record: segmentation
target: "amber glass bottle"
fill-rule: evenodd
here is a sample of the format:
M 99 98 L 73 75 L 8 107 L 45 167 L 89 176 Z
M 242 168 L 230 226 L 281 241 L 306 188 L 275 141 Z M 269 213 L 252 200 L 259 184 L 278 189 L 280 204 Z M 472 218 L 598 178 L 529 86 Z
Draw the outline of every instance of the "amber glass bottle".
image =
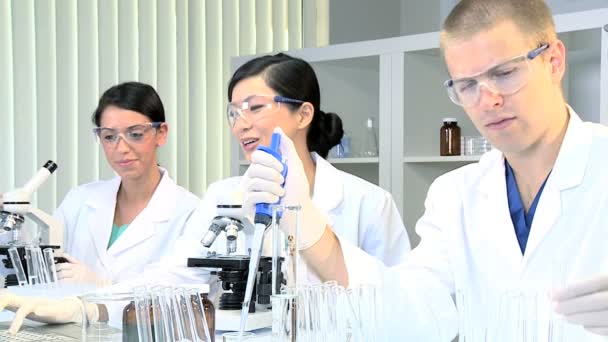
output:
M 457 120 L 453 118 L 443 118 L 443 124 L 440 130 L 440 156 L 455 156 L 460 155 L 460 128 L 457 124 Z

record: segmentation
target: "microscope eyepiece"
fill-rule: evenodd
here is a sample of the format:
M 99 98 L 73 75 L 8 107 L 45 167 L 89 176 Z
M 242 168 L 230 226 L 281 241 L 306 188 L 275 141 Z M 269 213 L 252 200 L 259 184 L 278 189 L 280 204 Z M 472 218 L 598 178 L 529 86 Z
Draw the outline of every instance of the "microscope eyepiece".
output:
M 57 168 L 58 167 L 56 163 L 51 160 L 49 160 L 42 166 L 45 168 L 52 174 Z

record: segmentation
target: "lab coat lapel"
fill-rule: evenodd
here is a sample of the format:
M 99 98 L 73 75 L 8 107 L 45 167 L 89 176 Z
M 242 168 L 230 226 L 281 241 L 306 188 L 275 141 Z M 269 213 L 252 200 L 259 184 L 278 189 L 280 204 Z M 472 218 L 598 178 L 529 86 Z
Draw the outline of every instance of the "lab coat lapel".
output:
M 504 156 L 498 151 L 492 151 L 484 156 L 480 162 L 480 166 L 486 170 L 480 180 L 477 188 L 480 197 L 476 199 L 478 203 L 474 206 L 478 212 L 473 214 L 478 215 L 483 219 L 474 227 L 482 232 L 468 232 L 473 236 L 479 236 L 483 237 L 480 246 L 486 246 L 483 248 L 490 248 L 494 257 L 511 267 L 511 270 L 517 272 L 521 268 L 522 255 L 517 240 L 513 224 L 510 216 L 508 204 L 505 175 Z
M 115 242 L 108 250 L 109 255 L 115 256 L 141 243 L 155 235 L 161 224 L 170 220 L 171 215 L 177 203 L 177 192 L 175 183 L 168 175 L 167 171 L 163 169 L 163 174 L 160 182 L 153 194 L 148 204 L 131 223 L 121 236 Z
M 110 267 L 106 249 L 111 232 L 116 204 L 116 195 L 121 183 L 120 177 L 114 177 L 106 186 L 100 187 L 98 192 L 94 193 L 84 204 L 92 211 L 88 217 L 88 228 L 100 262 L 107 269 Z
M 547 234 L 551 229 L 562 214 L 562 204 L 561 202 L 562 192 L 570 188 L 578 186 L 582 183 L 590 151 L 592 133 L 584 125 L 576 113 L 569 107 L 570 117 L 567 130 L 554 166 L 539 200 L 535 214 L 526 248 L 525 261 L 529 260 Z
M 334 219 L 331 214 L 332 210 L 338 207 L 344 199 L 344 184 L 339 170 L 334 167 L 328 162 L 317 154 L 313 152 L 311 155 L 316 164 L 315 183 L 314 185 L 312 201 L 322 212 L 327 213 L 330 224 L 333 224 Z

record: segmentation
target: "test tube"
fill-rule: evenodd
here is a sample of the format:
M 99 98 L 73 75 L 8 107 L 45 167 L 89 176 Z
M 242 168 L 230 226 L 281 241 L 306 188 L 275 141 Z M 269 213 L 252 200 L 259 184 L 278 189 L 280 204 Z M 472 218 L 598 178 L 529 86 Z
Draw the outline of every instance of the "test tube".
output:
M 158 299 L 160 311 L 160 316 L 163 327 L 163 330 L 167 341 L 174 339 L 177 334 L 175 327 L 174 320 L 171 311 L 171 298 L 166 295 L 166 287 L 159 287 L 154 290 Z
M 38 271 L 36 267 L 35 256 L 33 251 L 33 247 L 29 246 L 25 246 L 25 256 L 28 278 L 29 283 L 30 285 L 34 285 L 39 283 L 38 275 Z
M 58 282 L 57 281 L 57 275 L 56 266 L 54 260 L 54 256 L 53 249 L 51 248 L 47 248 L 43 250 L 44 259 L 46 263 L 47 269 L 48 267 L 49 282 L 54 283 Z
M 170 340 L 169 336 L 165 334 L 165 330 L 164 317 L 161 310 L 161 305 L 158 289 L 162 287 L 155 286 L 148 289 L 150 290 L 152 304 L 153 314 L 153 318 L 152 322 L 154 327 L 153 331 L 154 335 L 154 341 L 161 341 Z
M 175 321 L 175 330 L 176 334 L 175 337 L 180 341 L 186 340 L 187 333 L 185 329 L 185 317 L 182 310 L 181 301 L 181 296 L 178 289 L 173 288 L 165 289 L 165 293 L 168 297 L 167 300 L 170 304 L 170 311 Z
M 150 315 L 149 311 L 150 305 L 149 299 L 150 300 L 149 294 L 144 287 L 138 287 L 134 289 L 134 297 L 137 326 L 139 341 L 144 342 L 153 341 L 152 332 L 152 323 L 150 319 Z
M 48 271 L 48 267 L 42 254 L 42 251 L 40 247 L 34 247 L 32 250 L 35 263 L 36 263 L 36 268 L 38 271 L 39 278 L 39 282 L 42 284 L 46 284 L 50 283 L 50 281 Z
M 203 297 L 197 290 L 196 297 L 197 295 L 198 304 L 200 308 L 200 312 L 202 313 L 202 320 L 205 337 L 205 341 L 212 341 L 209 327 L 209 323 L 207 321 L 205 309 L 203 301 Z
M 16 272 L 16 276 L 18 281 L 18 285 L 20 286 L 24 286 L 28 284 L 27 278 L 22 264 L 19 255 L 17 247 L 10 247 L 8 250 L 11 261 Z

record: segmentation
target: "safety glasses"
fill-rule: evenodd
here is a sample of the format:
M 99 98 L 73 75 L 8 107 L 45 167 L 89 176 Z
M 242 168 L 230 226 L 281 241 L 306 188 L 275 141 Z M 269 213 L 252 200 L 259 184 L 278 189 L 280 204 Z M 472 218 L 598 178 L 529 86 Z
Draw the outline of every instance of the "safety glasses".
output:
M 474 76 L 456 79 L 451 79 L 444 82 L 448 95 L 452 102 L 460 106 L 467 107 L 477 105 L 480 99 L 480 89 L 482 85 L 496 93 L 503 95 L 510 95 L 516 93 L 528 83 L 531 67 L 529 62 L 538 56 L 549 48 L 550 44 L 544 44 L 539 47 L 527 52 L 527 53 L 514 57 L 483 72 Z
M 133 125 L 123 129 L 100 127 L 93 128 L 93 132 L 99 142 L 105 146 L 115 146 L 118 142 L 119 138 L 121 138 L 126 142 L 130 144 L 133 143 L 137 144 L 143 142 L 152 132 L 152 130 L 158 129 L 162 124 L 162 122 L 151 122 L 147 123 Z
M 240 117 L 249 123 L 266 115 L 271 114 L 277 111 L 283 103 L 300 104 L 304 103 L 304 101 L 298 100 L 277 95 L 253 95 L 240 102 L 232 102 L 228 103 L 226 113 L 229 125 L 232 129 Z

